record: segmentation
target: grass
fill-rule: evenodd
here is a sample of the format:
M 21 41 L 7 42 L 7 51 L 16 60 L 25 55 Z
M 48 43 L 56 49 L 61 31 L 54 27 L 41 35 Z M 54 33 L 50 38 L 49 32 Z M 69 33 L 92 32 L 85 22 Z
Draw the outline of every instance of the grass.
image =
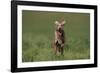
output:
M 22 61 L 25 62 L 43 61 L 48 61 L 65 60 L 72 60 L 85 59 L 89 59 L 90 57 L 90 15 L 87 13 L 69 13 L 51 12 L 33 11 L 29 11 L 23 10 L 22 15 Z M 52 43 L 54 39 L 54 35 L 55 27 L 54 21 L 59 19 L 63 17 L 66 21 L 66 23 L 64 27 L 66 39 L 66 43 L 64 49 L 64 56 L 56 56 L 54 55 L 54 51 L 52 47 Z

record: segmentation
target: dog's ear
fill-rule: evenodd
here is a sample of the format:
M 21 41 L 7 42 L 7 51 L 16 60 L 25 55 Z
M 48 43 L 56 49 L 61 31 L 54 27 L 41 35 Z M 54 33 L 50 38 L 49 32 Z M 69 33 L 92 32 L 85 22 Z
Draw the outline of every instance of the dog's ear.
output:
M 64 25 L 66 23 L 65 19 L 64 22 L 63 20 L 61 24 Z
M 60 23 L 57 21 L 55 21 L 55 24 L 58 25 Z

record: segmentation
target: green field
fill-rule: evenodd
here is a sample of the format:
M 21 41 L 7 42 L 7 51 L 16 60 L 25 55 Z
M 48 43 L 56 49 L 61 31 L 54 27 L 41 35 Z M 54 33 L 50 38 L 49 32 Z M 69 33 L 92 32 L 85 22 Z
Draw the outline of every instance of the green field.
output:
M 23 10 L 22 13 L 22 61 L 25 62 L 43 61 L 48 61 L 65 60 L 74 60 L 85 59 L 89 59 L 90 57 L 90 14 L 86 13 L 76 13 L 58 12 L 51 12 L 35 11 L 31 11 Z M 66 39 L 66 43 L 64 49 L 64 55 L 62 56 L 54 55 L 54 49 L 52 47 L 52 42 L 54 41 L 54 37 L 55 25 L 54 23 L 55 21 L 61 19 L 59 18 L 64 18 L 66 22 L 65 26 L 64 27 Z

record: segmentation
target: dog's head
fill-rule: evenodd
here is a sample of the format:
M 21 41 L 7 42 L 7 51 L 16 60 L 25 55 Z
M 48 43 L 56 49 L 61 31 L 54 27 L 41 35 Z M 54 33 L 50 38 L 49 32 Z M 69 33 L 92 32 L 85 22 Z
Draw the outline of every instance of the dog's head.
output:
M 59 21 L 55 21 L 56 27 L 57 30 L 61 30 L 64 29 L 65 20 L 61 20 Z

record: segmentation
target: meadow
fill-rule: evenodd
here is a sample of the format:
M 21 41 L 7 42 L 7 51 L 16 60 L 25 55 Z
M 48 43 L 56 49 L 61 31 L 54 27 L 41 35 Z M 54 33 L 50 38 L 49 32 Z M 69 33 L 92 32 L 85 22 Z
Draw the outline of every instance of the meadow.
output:
M 64 60 L 72 60 L 89 59 L 90 57 L 90 15 L 87 13 L 80 13 L 62 12 L 58 12 L 36 11 L 23 10 L 22 13 L 22 61 L 25 62 L 45 61 L 49 61 Z M 62 19 L 60 18 L 64 18 L 66 22 L 65 26 L 64 27 L 66 40 L 65 38 L 65 42 L 66 41 L 64 49 L 64 55 L 62 56 L 54 55 L 54 49 L 52 48 L 52 44 L 54 40 L 54 36 L 55 26 L 54 22 L 57 20 Z

